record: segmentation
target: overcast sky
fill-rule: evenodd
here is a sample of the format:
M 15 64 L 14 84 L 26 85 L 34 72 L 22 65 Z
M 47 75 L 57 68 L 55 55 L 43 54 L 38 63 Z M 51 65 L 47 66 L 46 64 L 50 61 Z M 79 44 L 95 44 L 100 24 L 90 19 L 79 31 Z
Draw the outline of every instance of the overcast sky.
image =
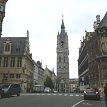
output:
M 80 45 L 80 41 L 83 37 L 85 34 L 85 30 L 90 31 L 94 31 L 93 27 L 93 23 L 96 19 L 96 15 L 100 15 L 102 20 L 107 10 L 107 0 L 8 0 L 7 4 L 6 5 L 6 12 L 5 17 L 3 22 L 3 26 L 2 37 L 26 37 L 26 33 L 28 29 L 29 30 L 30 36 L 30 49 L 32 54 L 35 61 L 42 61 L 43 68 L 48 67 L 51 71 L 54 67 L 55 74 L 56 72 L 56 52 L 57 36 L 58 30 L 60 33 L 62 20 L 62 15 L 64 16 L 63 20 L 64 18 L 65 29 L 68 35 L 69 41 L 69 62 L 70 74 L 70 78 L 77 78 L 78 76 L 78 61 L 77 63 L 78 57 L 78 53 Z

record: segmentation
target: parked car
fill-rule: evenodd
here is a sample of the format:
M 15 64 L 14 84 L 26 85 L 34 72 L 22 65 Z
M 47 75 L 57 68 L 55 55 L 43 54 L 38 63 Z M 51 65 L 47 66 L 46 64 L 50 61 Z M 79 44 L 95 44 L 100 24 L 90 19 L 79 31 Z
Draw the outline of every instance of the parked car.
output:
M 100 100 L 100 92 L 98 88 L 87 88 L 84 92 L 84 98 L 85 100 L 90 99 Z
M 2 97 L 14 95 L 20 96 L 20 90 L 21 92 L 20 85 L 21 84 L 4 84 L 3 86 L 2 84 L 2 88 L 1 95 Z
M 0 100 L 2 97 L 1 95 L 2 91 L 2 87 L 0 85 Z
M 46 93 L 50 93 L 51 91 L 52 90 L 48 87 L 45 87 L 44 92 Z

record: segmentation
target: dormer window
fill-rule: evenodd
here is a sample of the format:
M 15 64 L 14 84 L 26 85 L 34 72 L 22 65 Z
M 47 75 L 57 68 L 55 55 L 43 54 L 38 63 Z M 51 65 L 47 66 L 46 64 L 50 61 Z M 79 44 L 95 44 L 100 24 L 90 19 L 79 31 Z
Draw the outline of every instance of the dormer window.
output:
M 6 43 L 5 50 L 6 52 L 10 51 L 10 44 L 8 43 Z
M 10 40 L 11 39 L 7 39 L 4 43 L 4 54 L 11 54 L 11 48 L 12 44 Z

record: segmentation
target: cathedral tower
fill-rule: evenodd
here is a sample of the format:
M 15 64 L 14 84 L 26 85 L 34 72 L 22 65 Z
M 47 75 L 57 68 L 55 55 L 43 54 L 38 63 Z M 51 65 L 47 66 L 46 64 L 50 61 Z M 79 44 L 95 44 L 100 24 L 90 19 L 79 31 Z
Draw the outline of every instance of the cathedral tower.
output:
M 63 18 L 62 19 L 61 29 L 60 34 L 58 31 L 57 40 L 57 90 L 60 92 L 69 92 L 69 53 L 68 40 L 68 36 L 66 32 L 65 33 L 65 28 Z
M 5 16 L 5 12 L 6 2 L 9 0 L 0 0 L 0 37 L 1 39 L 2 31 L 2 27 L 3 19 Z

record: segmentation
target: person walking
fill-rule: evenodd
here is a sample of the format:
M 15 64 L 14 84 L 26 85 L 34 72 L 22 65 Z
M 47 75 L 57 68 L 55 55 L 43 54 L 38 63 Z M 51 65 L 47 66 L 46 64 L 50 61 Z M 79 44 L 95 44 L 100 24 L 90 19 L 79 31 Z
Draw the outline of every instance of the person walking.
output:
M 107 83 L 105 83 L 104 90 L 105 99 L 105 103 L 106 107 L 107 107 Z

